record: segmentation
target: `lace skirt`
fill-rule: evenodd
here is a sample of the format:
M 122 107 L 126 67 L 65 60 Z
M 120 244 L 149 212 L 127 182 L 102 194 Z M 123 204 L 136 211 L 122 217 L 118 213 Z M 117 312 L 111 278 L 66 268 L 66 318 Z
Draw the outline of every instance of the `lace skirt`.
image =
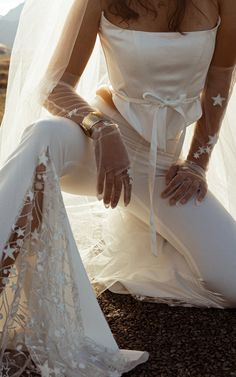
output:
M 83 265 L 71 228 L 63 201 L 59 178 L 66 174 L 74 164 L 83 164 L 87 154 L 92 155 L 92 145 L 79 126 L 70 120 L 59 117 L 50 117 L 36 121 L 27 127 L 17 148 L 9 157 L 0 172 L 0 211 L 1 215 L 0 246 L 0 376 L 22 376 L 25 370 L 30 376 L 87 377 L 119 376 L 148 359 L 148 353 L 139 351 L 120 350 L 101 311 Z M 87 176 L 93 176 L 88 170 Z

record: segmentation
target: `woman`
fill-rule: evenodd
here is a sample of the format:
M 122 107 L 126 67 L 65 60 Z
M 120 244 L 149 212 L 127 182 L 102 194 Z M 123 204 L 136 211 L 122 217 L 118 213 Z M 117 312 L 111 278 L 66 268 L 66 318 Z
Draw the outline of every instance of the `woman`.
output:
M 177 304 L 221 307 L 234 307 L 236 299 L 234 280 L 236 228 L 234 218 L 207 188 L 206 172 L 211 152 L 217 141 L 220 127 L 233 89 L 236 57 L 234 44 L 236 12 L 234 1 L 187 2 L 183 0 L 154 2 L 138 1 L 105 1 L 94 0 L 37 2 L 28 0 L 23 10 L 12 54 L 6 108 L 1 130 L 1 177 L 0 198 L 1 218 L 0 246 L 1 254 L 1 360 L 5 374 L 21 375 L 26 367 L 32 373 L 40 372 L 44 376 L 117 376 L 147 360 L 146 352 L 119 350 L 99 309 L 81 261 L 59 189 L 80 195 L 96 196 L 114 210 L 113 228 L 103 236 L 107 238 L 105 247 L 97 252 L 97 256 L 84 256 L 86 268 L 94 282 L 121 293 L 129 292 L 138 297 Z M 99 33 L 107 65 L 110 87 L 100 88 L 95 98 L 89 102 L 74 90 L 79 82 L 84 94 L 82 75 L 92 53 L 91 64 L 96 62 L 100 52 L 94 44 Z M 179 159 L 187 127 L 200 118 L 187 159 Z M 90 81 L 97 83 L 95 66 L 88 70 Z M 228 130 L 225 144 L 229 153 L 233 141 Z M 169 206 L 169 196 L 175 202 L 185 200 L 184 206 Z M 84 237 L 83 229 L 78 228 L 80 238 Z M 119 222 L 121 217 L 126 226 L 124 230 Z M 120 213 L 114 211 L 118 204 L 122 209 Z M 196 207 L 194 199 L 204 203 Z M 167 25 L 171 14 L 173 23 Z M 220 227 L 221 232 L 215 233 L 216 227 Z M 87 233 L 94 227 L 90 224 Z

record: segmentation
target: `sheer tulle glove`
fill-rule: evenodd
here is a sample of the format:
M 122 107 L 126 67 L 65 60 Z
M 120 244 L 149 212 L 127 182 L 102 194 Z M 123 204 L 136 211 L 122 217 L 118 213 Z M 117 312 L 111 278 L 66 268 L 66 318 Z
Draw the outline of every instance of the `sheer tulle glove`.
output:
M 103 198 L 105 206 L 108 207 L 110 204 L 113 209 L 118 204 L 122 189 L 124 185 L 124 203 L 126 207 L 129 203 L 131 198 L 132 180 L 130 173 L 130 160 L 118 126 L 117 124 L 111 123 L 111 124 L 101 127 L 94 126 L 92 137 L 94 143 L 94 147 L 97 169 L 97 195 L 99 199 Z
M 166 174 L 166 182 L 167 186 L 161 194 L 162 198 L 172 197 L 169 200 L 170 205 L 175 205 L 179 202 L 180 204 L 184 204 L 188 202 L 192 197 L 195 197 L 195 204 L 199 204 L 204 198 L 207 192 L 208 187 L 206 179 L 206 171 L 195 163 L 187 160 L 183 161 L 178 160 L 177 163 L 173 164 L 169 169 Z
M 118 125 L 112 123 L 109 125 L 102 125 L 101 122 L 93 127 L 92 139 L 94 143 L 94 147 L 97 169 L 97 196 L 99 200 L 103 198 L 105 205 L 114 208 L 118 203 L 122 189 L 124 185 L 124 204 L 128 205 L 131 198 L 132 178 L 130 175 L 130 163 L 127 151 L 123 141 L 121 135 Z M 76 91 L 76 86 L 80 78 L 66 71 L 57 84 L 51 92 L 44 104 L 48 111 L 55 115 L 68 118 L 77 123 L 79 127 L 83 119 L 88 113 L 100 110 L 90 106 Z
M 166 175 L 166 182 L 167 186 L 161 195 L 164 198 L 171 196 L 170 204 L 175 204 L 179 201 L 182 204 L 186 203 L 191 197 L 196 196 L 196 205 L 203 200 L 207 192 L 207 185 L 205 173 L 207 171 L 211 154 L 218 140 L 223 119 L 231 96 L 235 81 L 235 66 L 225 67 L 211 65 L 208 71 L 204 87 L 201 98 L 202 112 L 202 116 L 196 124 L 192 141 L 186 161 L 182 162 L 179 159 L 176 164 L 172 165 L 169 169 Z

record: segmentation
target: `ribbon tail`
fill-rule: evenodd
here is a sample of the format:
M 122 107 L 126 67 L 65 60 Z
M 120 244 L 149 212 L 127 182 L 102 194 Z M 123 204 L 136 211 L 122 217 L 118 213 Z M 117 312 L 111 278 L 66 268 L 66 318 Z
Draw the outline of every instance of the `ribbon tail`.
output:
M 157 148 L 165 152 L 166 151 L 167 135 L 167 107 L 162 107 L 158 109 L 156 113 L 156 115 L 158 111 L 158 117 L 155 117 L 154 122 L 155 120 L 157 131 L 156 139 L 157 141 Z
M 156 171 L 157 155 L 158 133 L 159 119 L 157 119 L 157 111 L 154 117 L 152 132 L 151 143 L 149 158 L 149 175 L 148 179 L 149 183 L 150 205 L 150 232 L 151 250 L 153 255 L 157 256 L 163 252 L 162 248 L 163 246 L 163 242 L 157 243 L 157 228 L 155 219 L 154 204 L 155 181 Z

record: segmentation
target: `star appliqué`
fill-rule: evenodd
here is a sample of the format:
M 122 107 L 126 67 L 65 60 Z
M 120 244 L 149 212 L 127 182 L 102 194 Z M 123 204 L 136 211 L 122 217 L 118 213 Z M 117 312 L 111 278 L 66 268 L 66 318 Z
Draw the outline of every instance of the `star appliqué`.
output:
M 33 232 L 31 232 L 32 241 L 33 240 L 38 240 L 39 239 L 39 235 L 36 229 L 35 228 Z
M 48 360 L 46 360 L 44 364 L 41 366 L 39 366 L 40 372 L 41 370 L 42 377 L 50 377 L 51 368 L 49 368 L 48 364 Z
M 48 158 L 45 153 L 44 153 L 40 155 L 38 159 L 39 164 L 43 164 L 43 165 L 47 166 Z
M 222 108 L 223 102 L 224 100 L 225 102 L 226 98 L 220 96 L 222 95 L 219 94 L 215 97 L 211 97 L 213 100 L 214 101 L 213 106 L 221 106 Z
M 20 238 L 20 236 L 24 236 L 24 230 L 22 228 L 18 228 L 16 231 L 17 234 Z
M 198 159 L 200 157 L 199 153 L 195 152 L 197 153 L 194 153 L 194 158 Z
M 218 139 L 218 135 L 216 133 L 214 136 L 210 136 L 209 134 L 208 138 L 209 136 L 209 140 L 207 144 L 211 145 L 215 145 L 217 143 Z
M 78 108 L 76 108 L 67 113 L 69 115 L 67 116 L 71 118 L 73 115 L 76 115 L 78 110 L 80 109 Z
M 211 150 L 212 150 L 210 146 L 208 146 L 205 148 L 206 152 L 206 153 L 210 154 Z
M 9 244 L 5 250 L 4 248 L 5 257 L 4 255 L 4 260 L 8 257 L 15 261 L 15 256 L 14 258 L 13 254 L 15 251 L 15 249 L 10 247 L 10 246 Z

